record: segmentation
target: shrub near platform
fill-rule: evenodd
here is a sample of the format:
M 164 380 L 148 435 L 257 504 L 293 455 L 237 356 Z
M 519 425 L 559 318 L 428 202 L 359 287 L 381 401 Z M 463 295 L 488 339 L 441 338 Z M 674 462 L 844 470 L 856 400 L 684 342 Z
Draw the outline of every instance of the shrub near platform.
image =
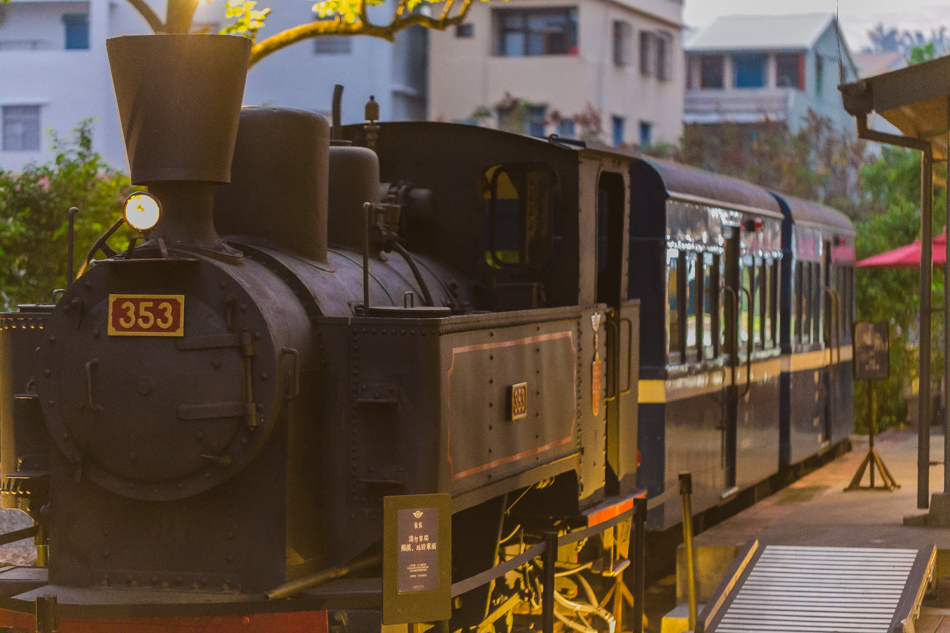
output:
M 52 163 L 30 166 L 18 173 L 0 170 L 0 311 L 14 310 L 17 304 L 52 302 L 52 289 L 65 287 L 67 266 L 67 224 L 69 207 L 77 207 L 74 260 L 74 270 L 78 270 L 89 247 L 121 214 L 122 201 L 133 190 L 127 176 L 105 164 L 99 154 L 92 149 L 92 125 L 88 120 L 74 130 L 72 138 L 64 141 L 53 134 L 52 143 L 56 156 Z M 124 248 L 130 235 L 124 227 L 110 242 L 114 248 Z

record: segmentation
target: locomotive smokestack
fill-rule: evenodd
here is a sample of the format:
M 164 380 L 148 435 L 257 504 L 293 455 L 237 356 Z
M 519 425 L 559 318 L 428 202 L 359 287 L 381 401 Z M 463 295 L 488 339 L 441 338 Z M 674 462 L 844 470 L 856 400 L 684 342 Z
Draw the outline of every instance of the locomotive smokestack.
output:
M 146 184 L 163 203 L 164 214 L 152 233 L 152 238 L 162 238 L 168 246 L 232 256 L 237 254 L 219 239 L 213 227 L 213 183 L 230 183 L 232 159 L 251 45 L 246 38 L 218 35 L 148 35 L 116 37 L 106 41 L 133 184 Z

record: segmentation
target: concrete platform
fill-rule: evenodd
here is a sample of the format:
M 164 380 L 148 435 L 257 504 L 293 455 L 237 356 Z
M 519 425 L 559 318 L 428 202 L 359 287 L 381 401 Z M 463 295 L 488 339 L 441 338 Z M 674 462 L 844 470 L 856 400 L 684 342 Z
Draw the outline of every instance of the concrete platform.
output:
M 950 528 L 904 526 L 903 521 L 906 516 L 925 513 L 916 508 L 917 456 L 917 430 L 887 431 L 876 438 L 875 447 L 893 476 L 902 487 L 894 491 L 876 490 L 844 491 L 867 453 L 867 436 L 854 436 L 852 451 L 733 517 L 695 537 L 697 552 L 698 596 L 702 603 L 714 591 L 738 552 L 750 539 L 757 538 L 763 544 L 844 547 L 915 548 L 932 545 L 938 548 L 936 578 L 950 576 Z M 943 492 L 943 434 L 931 436 L 930 492 Z M 677 568 L 677 601 L 685 600 L 685 566 L 681 547 Z M 869 485 L 866 473 L 863 485 Z

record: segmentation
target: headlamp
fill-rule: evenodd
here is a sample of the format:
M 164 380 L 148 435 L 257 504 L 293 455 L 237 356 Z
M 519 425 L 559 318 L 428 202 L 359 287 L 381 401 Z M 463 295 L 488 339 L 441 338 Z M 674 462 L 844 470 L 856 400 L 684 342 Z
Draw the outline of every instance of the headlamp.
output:
M 143 232 L 152 229 L 157 223 L 161 215 L 161 205 L 158 199 L 152 194 L 145 192 L 137 192 L 130 195 L 127 199 L 124 205 L 124 216 L 127 223 L 137 230 Z

